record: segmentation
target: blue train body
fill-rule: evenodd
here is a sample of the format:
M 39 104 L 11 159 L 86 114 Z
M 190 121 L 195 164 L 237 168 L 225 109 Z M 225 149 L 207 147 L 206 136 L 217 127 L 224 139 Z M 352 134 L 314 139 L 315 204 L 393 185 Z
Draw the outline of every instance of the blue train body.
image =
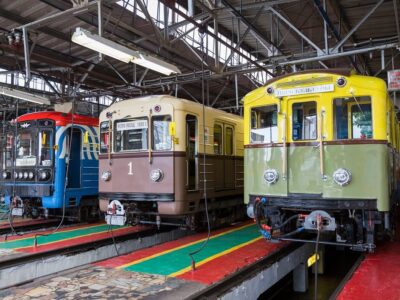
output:
M 25 115 L 18 118 L 13 130 L 7 132 L 2 145 L 2 170 L 0 186 L 5 203 L 10 205 L 14 215 L 30 215 L 34 217 L 41 215 L 60 215 L 64 200 L 67 215 L 80 218 L 84 208 L 86 214 L 96 214 L 98 187 L 98 119 L 79 115 L 74 115 L 57 112 L 40 112 Z

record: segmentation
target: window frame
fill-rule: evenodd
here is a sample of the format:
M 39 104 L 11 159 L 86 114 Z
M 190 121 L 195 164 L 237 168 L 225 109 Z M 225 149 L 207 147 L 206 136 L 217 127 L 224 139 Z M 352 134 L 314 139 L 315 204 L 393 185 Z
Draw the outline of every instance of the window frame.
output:
M 146 116 L 142 116 L 140 117 L 135 117 L 124 119 L 115 120 L 113 123 L 114 129 L 113 131 L 114 135 L 112 138 L 113 142 L 113 147 L 112 147 L 115 153 L 128 153 L 145 152 L 149 151 L 149 124 L 149 118 Z M 147 148 L 145 149 L 135 149 L 123 150 L 121 149 L 117 151 L 117 145 L 116 141 L 117 137 L 117 124 L 125 122 L 135 121 L 138 120 L 146 120 L 148 125 L 146 135 L 146 142 Z
M 249 110 L 249 118 L 250 116 L 249 125 L 249 144 L 255 145 L 260 144 L 270 144 L 279 143 L 279 104 L 275 103 L 272 104 L 262 105 L 250 107 Z M 253 113 L 255 109 L 263 108 L 264 107 L 275 107 L 276 115 L 276 125 L 267 127 L 253 128 Z M 276 128 L 276 138 L 275 142 L 272 138 L 272 132 L 269 141 L 264 141 L 260 142 L 252 140 L 252 134 L 254 129 L 262 129 L 265 128 Z
M 235 129 L 233 125 L 228 124 L 224 124 L 224 130 L 223 134 L 224 138 L 223 148 L 223 152 L 225 156 L 234 156 L 235 154 Z M 231 141 L 231 151 L 232 151 L 229 155 L 227 152 L 227 144 L 228 146 L 227 140 L 228 142 L 227 135 L 227 130 L 228 128 L 232 130 Z
M 213 128 L 213 149 L 214 155 L 223 155 L 224 151 L 224 134 L 223 123 L 219 122 L 215 122 Z M 219 151 L 217 154 L 215 151 L 215 128 L 216 126 L 220 127 L 220 140 Z
M 169 135 L 169 125 L 172 121 L 173 123 L 172 116 L 173 115 L 167 114 L 163 115 L 152 115 L 151 118 L 151 125 L 152 126 L 148 127 L 148 131 L 150 127 L 151 131 L 151 147 L 152 151 L 158 152 L 167 151 L 171 151 L 173 148 L 173 137 Z M 155 134 L 154 127 L 155 129 L 154 122 L 154 118 L 158 118 L 159 117 L 169 117 L 168 129 L 168 133 L 167 137 L 169 137 L 170 141 L 170 145 L 169 149 L 155 149 Z
M 314 142 L 318 141 L 319 137 L 319 125 L 320 127 L 319 121 L 318 114 L 319 116 L 318 101 L 317 99 L 313 99 L 307 98 L 309 99 L 299 99 L 295 101 L 288 101 L 291 102 L 290 111 L 290 138 L 292 142 Z M 303 113 L 302 114 L 301 127 L 302 125 L 301 132 L 302 138 L 300 139 L 294 139 L 294 132 L 293 128 L 294 124 L 294 106 L 299 104 L 303 104 L 306 103 L 314 103 L 315 105 L 316 106 L 308 109 L 308 114 L 310 110 L 315 109 L 315 138 L 311 138 L 307 139 L 303 138 L 304 128 L 304 123 L 305 117 L 304 112 L 304 108 L 302 108 Z M 307 114 L 306 116 L 312 116 Z

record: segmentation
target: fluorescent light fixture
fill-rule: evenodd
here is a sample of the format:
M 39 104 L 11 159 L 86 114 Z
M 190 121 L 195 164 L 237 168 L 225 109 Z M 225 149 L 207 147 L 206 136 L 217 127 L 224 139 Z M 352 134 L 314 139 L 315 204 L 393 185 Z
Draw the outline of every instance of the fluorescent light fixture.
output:
M 135 53 L 134 51 L 129 49 L 114 42 L 94 34 L 88 31 L 78 27 L 75 31 L 72 36 L 72 41 L 80 45 L 93 50 L 127 63 L 131 61 Z
M 170 75 L 174 73 L 181 73 L 179 69 L 175 66 L 159 59 L 145 54 L 139 53 L 138 57 L 133 58 L 132 62 L 136 64 L 140 65 L 144 67 L 155 71 L 166 75 Z
M 30 93 L 25 92 L 15 89 L 4 87 L 0 87 L 0 94 L 11 97 L 38 104 L 45 105 L 49 105 L 51 104 L 49 99 L 45 97 L 38 96 Z
M 141 52 L 132 50 L 100 36 L 92 33 L 79 27 L 78 26 L 72 36 L 72 41 L 80 45 L 127 63 L 132 62 L 147 68 L 166 75 L 170 75 L 174 73 L 181 73 L 179 69 L 175 66 L 159 59 L 142 53 Z

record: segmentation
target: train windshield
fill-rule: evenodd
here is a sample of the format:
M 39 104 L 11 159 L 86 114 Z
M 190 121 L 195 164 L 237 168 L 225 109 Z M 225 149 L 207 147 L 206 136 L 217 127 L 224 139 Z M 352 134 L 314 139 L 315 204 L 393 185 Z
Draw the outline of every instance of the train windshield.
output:
M 1 163 L 2 169 L 4 169 L 12 167 L 13 163 L 13 158 L 12 160 L 14 148 L 14 135 L 11 133 L 6 133 L 1 135 L 0 134 L 1 156 Z
M 35 132 L 30 130 L 22 131 L 18 132 L 16 139 L 16 166 L 36 166 L 36 155 L 35 146 L 36 140 Z
M 148 149 L 148 118 L 135 118 L 137 119 L 121 120 L 115 122 L 115 145 L 114 152 L 129 151 L 140 151 Z
M 34 130 L 23 130 L 19 132 L 16 137 L 16 166 L 35 166 L 37 163 L 41 166 L 51 166 L 53 157 L 53 145 L 52 130 L 46 129 L 42 129 L 38 131 Z
M 39 136 L 38 140 L 39 144 L 38 150 L 39 164 L 41 166 L 51 166 L 53 158 L 52 131 L 50 130 L 40 130 L 39 132 Z
M 335 131 L 336 139 L 369 139 L 373 138 L 372 117 L 371 98 L 366 96 L 364 97 L 360 97 L 340 98 L 334 99 L 334 111 Z
M 169 134 L 169 125 L 171 121 L 171 117 L 169 116 L 154 116 L 152 119 L 152 125 L 153 137 L 152 141 L 153 145 L 153 150 L 170 150 L 172 145 L 171 137 Z
M 278 129 L 277 128 L 277 105 L 271 105 L 265 106 L 252 108 L 251 113 L 251 134 L 250 138 L 252 143 L 270 143 L 277 142 Z

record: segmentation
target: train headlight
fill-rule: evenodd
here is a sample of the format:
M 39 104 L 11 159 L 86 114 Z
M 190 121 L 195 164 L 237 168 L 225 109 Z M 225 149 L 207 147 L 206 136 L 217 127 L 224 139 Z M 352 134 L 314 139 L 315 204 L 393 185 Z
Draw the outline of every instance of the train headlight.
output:
M 333 179 L 335 183 L 341 186 L 343 186 L 348 185 L 351 181 L 352 177 L 351 172 L 343 168 L 338 168 L 333 174 Z
M 28 178 L 31 179 L 33 179 L 34 178 L 34 174 L 31 170 L 28 174 Z
M 343 87 L 345 86 L 347 82 L 345 78 L 343 77 L 341 77 L 337 79 L 336 83 L 338 87 Z
M 3 171 L 2 176 L 3 179 L 9 179 L 11 174 L 9 174 L 11 173 L 7 171 Z
M 18 178 L 21 179 L 23 178 L 23 172 L 19 172 L 18 174 Z
M 23 174 L 23 178 L 26 179 L 28 179 L 28 173 L 26 170 Z
M 273 169 L 267 169 L 264 173 L 264 175 L 263 176 L 265 181 L 269 184 L 273 184 L 277 182 L 279 178 L 279 174 L 278 174 L 277 170 Z
M 103 171 L 101 177 L 102 180 L 105 181 L 109 181 L 111 178 L 111 172 L 109 171 Z
M 161 181 L 163 177 L 163 172 L 159 169 L 153 169 L 150 173 L 150 177 L 152 181 L 157 182 Z
M 47 170 L 41 170 L 38 172 L 39 178 L 39 180 L 44 181 L 49 179 L 50 177 L 50 172 Z

